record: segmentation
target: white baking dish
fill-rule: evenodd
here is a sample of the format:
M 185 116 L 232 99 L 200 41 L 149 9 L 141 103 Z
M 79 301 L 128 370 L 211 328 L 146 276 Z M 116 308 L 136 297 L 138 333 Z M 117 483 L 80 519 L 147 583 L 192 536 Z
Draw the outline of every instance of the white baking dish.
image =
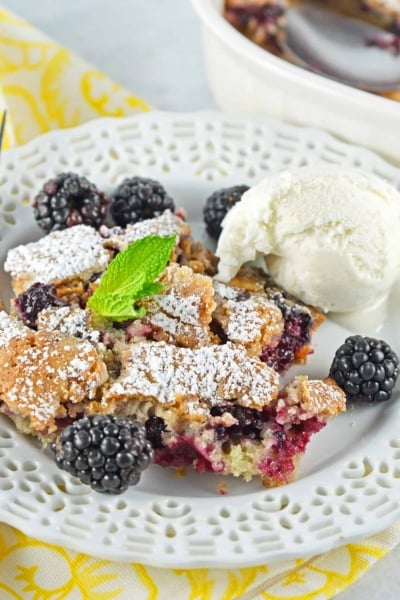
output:
M 268 114 L 289 122 L 321 128 L 349 141 L 372 149 L 400 164 L 400 103 L 341 84 L 319 75 L 304 70 L 272 55 L 249 40 L 233 28 L 222 16 L 223 0 L 192 0 L 192 4 L 200 17 L 203 25 L 205 56 L 208 78 L 218 106 L 223 110 L 254 115 Z

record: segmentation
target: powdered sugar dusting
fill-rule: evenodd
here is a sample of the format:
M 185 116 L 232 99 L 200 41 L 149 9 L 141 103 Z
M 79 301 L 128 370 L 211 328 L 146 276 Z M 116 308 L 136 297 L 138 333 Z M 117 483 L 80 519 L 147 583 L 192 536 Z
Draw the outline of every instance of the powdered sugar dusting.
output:
M 11 316 L 4 311 L 0 311 L 0 347 L 7 346 L 11 339 L 25 336 L 29 334 L 31 330 L 22 323 L 18 318 Z
M 179 237 L 183 232 L 187 233 L 189 229 L 185 222 L 167 209 L 161 216 L 146 220 L 133 224 L 128 224 L 125 229 L 117 226 L 112 228 L 103 225 L 99 231 L 105 240 L 105 245 L 122 251 L 130 244 L 135 241 L 143 238 L 149 235 L 158 235 L 162 237 L 168 237 L 174 234 L 177 234 L 176 244 L 179 242 Z
M 88 311 L 76 307 L 66 306 L 64 307 L 53 307 L 45 310 L 38 314 L 37 324 L 39 330 L 59 331 L 65 334 L 88 340 L 94 344 L 99 342 L 101 335 L 100 331 L 90 328 L 88 321 Z
M 154 327 L 162 329 L 163 332 L 174 337 L 192 337 L 196 343 L 208 343 L 208 334 L 201 325 L 199 320 L 200 304 L 200 298 L 195 296 L 182 297 L 172 293 L 163 295 L 157 298 L 155 303 L 156 309 L 147 315 L 147 321 Z
M 84 225 L 78 225 L 65 230 L 52 232 L 38 241 L 16 247 L 8 252 L 4 268 L 6 272 L 10 272 L 13 277 L 19 277 L 24 276 L 32 282 L 37 281 L 48 283 L 76 276 L 89 276 L 93 273 L 105 270 L 110 260 L 110 254 L 103 246 L 103 239 L 92 227 Z
M 38 431 L 55 429 L 54 418 L 65 416 L 64 403 L 75 403 L 94 398 L 98 388 L 107 378 L 106 366 L 98 359 L 97 354 L 89 342 L 49 332 L 38 332 L 30 331 L 30 337 L 15 338 L 9 346 L 0 350 L 3 369 L 0 378 L 0 395 L 8 409 L 29 418 L 33 427 Z
M 287 385 L 285 389 L 286 396 L 285 400 L 280 400 L 278 407 L 285 408 L 286 414 L 285 420 L 289 421 L 293 418 L 293 414 L 297 414 L 299 419 L 304 420 L 310 417 L 317 415 L 324 418 L 330 418 L 341 412 L 346 411 L 346 399 L 345 394 L 341 388 L 330 378 L 323 380 L 310 380 L 304 375 L 300 375 Z
M 214 287 L 217 295 L 224 300 L 224 304 L 227 318 L 226 333 L 229 339 L 245 343 L 250 343 L 260 337 L 260 333 L 265 327 L 268 322 L 265 315 L 270 315 L 273 328 L 276 329 L 276 325 L 282 323 L 281 311 L 272 303 L 260 295 L 249 295 L 246 297 L 240 298 L 241 291 L 218 282 L 214 282 Z
M 203 402 L 205 411 L 212 405 L 224 401 L 235 400 L 241 405 L 261 408 L 276 398 L 278 390 L 278 374 L 255 357 L 249 357 L 244 349 L 231 344 L 203 347 L 198 349 L 180 348 L 162 342 L 133 344 L 123 356 L 121 375 L 105 394 L 105 398 L 117 396 L 128 396 L 140 398 L 152 398 L 163 404 L 184 404 L 183 412 L 190 411 L 192 401 Z
M 179 345 L 191 347 L 210 344 L 210 325 L 215 304 L 213 297 L 214 293 L 210 277 L 194 273 L 190 267 L 180 266 L 174 263 L 168 267 L 161 280 L 164 286 L 164 293 L 154 297 L 148 307 L 148 313 L 145 319 L 152 327 L 161 330 L 161 339 L 165 341 L 173 341 Z

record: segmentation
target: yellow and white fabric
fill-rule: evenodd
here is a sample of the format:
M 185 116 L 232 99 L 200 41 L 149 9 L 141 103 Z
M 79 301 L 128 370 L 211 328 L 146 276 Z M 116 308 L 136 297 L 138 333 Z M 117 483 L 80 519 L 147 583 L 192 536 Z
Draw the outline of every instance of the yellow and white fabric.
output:
M 135 112 L 149 110 L 149 106 L 139 98 L 127 92 L 100 72 L 68 50 L 55 43 L 24 21 L 0 8 L 0 87 L 1 93 L 0 104 L 8 109 L 6 135 L 4 147 L 25 143 L 37 135 L 52 129 L 72 127 L 98 116 L 124 116 Z
M 311 558 L 277 562 L 256 567 L 226 570 L 208 569 L 162 569 L 139 564 L 103 560 L 31 538 L 6 524 L 0 522 L 0 600 L 188 600 L 324 600 L 333 597 L 350 585 L 376 562 L 397 545 L 400 540 L 400 524 L 396 524 L 379 534 Z M 151 109 L 144 101 L 127 92 L 104 75 L 18 18 L 0 8 L 0 104 L 7 109 L 8 115 L 4 147 L 21 144 L 50 129 L 71 127 L 98 116 L 121 116 Z

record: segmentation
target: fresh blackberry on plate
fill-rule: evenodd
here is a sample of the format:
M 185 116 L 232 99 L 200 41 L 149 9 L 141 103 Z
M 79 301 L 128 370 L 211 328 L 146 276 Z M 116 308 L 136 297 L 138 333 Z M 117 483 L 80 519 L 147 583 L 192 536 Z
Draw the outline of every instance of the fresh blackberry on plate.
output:
M 203 217 L 207 232 L 213 239 L 217 240 L 221 233 L 222 228 L 221 224 L 226 215 L 233 206 L 240 200 L 242 196 L 249 188 L 247 185 L 239 185 L 222 189 L 215 192 L 207 199 L 203 211 Z
M 32 328 L 36 328 L 36 322 L 38 314 L 43 310 L 50 307 L 56 307 L 65 306 L 66 304 L 63 300 L 57 297 L 56 292 L 56 288 L 54 284 L 47 284 L 36 282 L 18 296 L 14 301 L 14 305 L 19 315 L 26 325 Z
M 386 342 L 372 338 L 355 335 L 347 338 L 336 352 L 330 370 L 330 375 L 345 392 L 348 399 L 363 400 L 378 402 L 389 400 L 399 374 L 399 358 Z
M 40 192 L 36 195 L 33 201 L 33 210 L 36 221 L 44 231 L 48 232 L 65 229 L 72 226 L 81 224 L 90 225 L 97 229 L 105 220 L 109 199 L 104 193 L 98 190 L 96 186 L 87 179 L 76 174 L 67 172 L 61 173 L 54 178 L 47 181 Z
M 159 182 L 152 179 L 135 176 L 136 177 L 126 178 L 117 188 L 111 199 L 110 210 L 112 216 L 116 224 L 123 227 L 129 224 L 131 224 L 151 218 L 158 217 L 167 209 L 174 211 L 175 209 L 174 201 Z
M 146 437 L 146 431 L 144 426 L 126 417 L 119 417 L 112 415 L 94 415 L 85 416 L 64 429 L 52 445 L 52 449 L 55 454 L 56 464 L 62 469 L 79 478 L 83 483 L 88 485 L 97 492 L 113 494 L 119 494 L 123 492 L 130 486 L 138 483 L 142 472 L 148 467 L 153 458 L 153 449 Z

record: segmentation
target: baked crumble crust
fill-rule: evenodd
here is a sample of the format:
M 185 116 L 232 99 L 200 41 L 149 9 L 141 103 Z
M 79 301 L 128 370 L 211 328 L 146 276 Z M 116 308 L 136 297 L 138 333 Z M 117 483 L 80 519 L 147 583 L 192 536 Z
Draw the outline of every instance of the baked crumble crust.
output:
M 131 399 L 150 400 L 155 403 L 173 407 L 187 418 L 207 416 L 210 407 L 223 400 L 228 401 L 234 400 L 240 405 L 259 409 L 278 397 L 279 375 L 257 358 L 248 356 L 244 348 L 230 344 L 207 346 L 196 349 L 182 348 L 163 342 L 143 342 L 129 345 L 121 358 L 121 374 L 103 394 L 102 405 L 106 408 L 111 402 L 114 408 L 116 402 L 127 402 Z
M 111 259 L 111 252 L 103 247 L 103 238 L 91 226 L 79 225 L 65 230 L 52 232 L 37 241 L 15 247 L 8 252 L 4 267 L 5 271 L 11 274 L 14 293 L 18 295 L 24 291 L 31 285 L 38 281 L 42 283 L 55 283 L 58 287 L 63 282 L 73 280 L 79 275 L 79 281 L 88 281 L 93 274 L 104 271 Z
M 218 338 L 212 334 L 210 327 L 213 312 L 216 306 L 212 281 L 209 277 L 194 272 L 188 267 L 171 264 L 160 279 L 160 283 L 164 285 L 163 293 L 155 296 L 146 303 L 147 314 L 143 319 L 143 323 L 148 324 L 153 328 L 153 340 L 170 342 L 180 346 L 195 348 L 219 342 Z
M 56 420 L 71 415 L 68 406 L 77 405 L 82 406 L 87 402 L 95 398 L 100 388 L 108 378 L 107 368 L 104 362 L 100 360 L 93 346 L 88 342 L 58 333 L 53 333 L 46 331 L 37 332 L 31 331 L 12 337 L 7 344 L 0 347 L 0 396 L 2 403 L 0 410 L 8 414 L 17 414 L 27 418 L 30 424 L 30 433 L 52 434 L 58 430 Z
M 346 403 L 343 391 L 336 383 L 333 379 L 328 377 L 324 380 L 309 380 L 307 376 L 297 376 L 285 389 L 285 396 L 284 405 L 289 406 L 298 405 L 304 412 L 303 418 L 317 415 L 325 418 L 329 418 L 335 416 L 346 409 Z
M 251 355 L 260 355 L 264 346 L 273 346 L 277 344 L 284 328 L 284 322 L 282 314 L 278 307 L 267 299 L 264 293 L 250 292 L 214 281 L 215 296 L 217 304 L 213 317 L 222 329 L 227 341 L 243 345 Z

